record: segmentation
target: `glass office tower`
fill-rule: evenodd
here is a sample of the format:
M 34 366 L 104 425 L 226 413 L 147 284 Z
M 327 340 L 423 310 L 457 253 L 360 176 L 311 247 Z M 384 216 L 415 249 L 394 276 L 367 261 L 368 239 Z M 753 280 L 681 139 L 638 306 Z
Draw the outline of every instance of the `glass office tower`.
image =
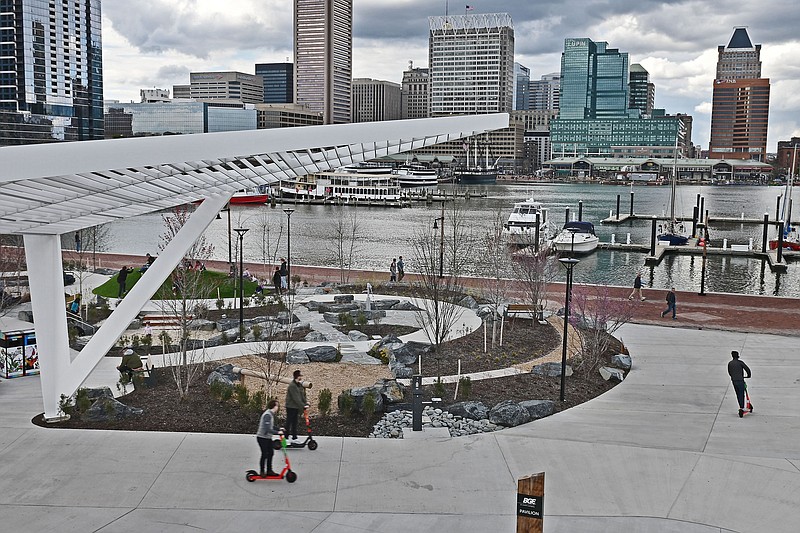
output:
M 0 145 L 13 145 L 73 140 L 101 139 L 104 135 L 101 18 L 101 0 L 83 0 L 77 2 L 38 0 L 0 0 Z
M 263 78 L 263 103 L 293 103 L 294 82 L 293 73 L 294 67 L 293 63 L 264 63 L 255 65 L 255 73 Z

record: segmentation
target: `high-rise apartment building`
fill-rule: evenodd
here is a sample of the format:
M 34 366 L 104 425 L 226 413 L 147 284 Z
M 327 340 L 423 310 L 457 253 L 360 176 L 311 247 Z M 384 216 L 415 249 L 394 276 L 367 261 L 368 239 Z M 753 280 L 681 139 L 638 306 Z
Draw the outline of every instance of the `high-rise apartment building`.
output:
M 509 112 L 512 108 L 514 89 L 514 32 L 512 18 L 506 13 L 458 15 L 429 17 L 429 55 L 431 116 Z
M 430 116 L 429 103 L 429 68 L 414 68 L 410 61 L 408 70 L 404 71 L 403 75 L 401 91 L 401 119 L 409 119 L 426 118 Z
M 764 162 L 766 155 L 770 86 L 769 78 L 761 78 L 760 45 L 753 45 L 745 28 L 739 27 L 734 30 L 728 46 L 718 46 L 718 63 L 712 98 L 711 133 L 709 151 L 709 159 L 752 159 Z
M 294 64 L 286 62 L 284 63 L 263 63 L 255 65 L 255 74 L 262 77 L 263 85 L 263 103 L 292 103 L 294 90 Z
M 534 80 L 530 82 L 530 109 L 538 111 L 559 110 L 561 76 L 560 73 L 550 73 L 542 76 L 540 80 Z
M 352 100 L 352 114 L 351 121 L 355 123 L 391 120 L 397 120 L 401 118 L 401 85 L 392 82 L 367 78 L 354 78 L 352 84 L 353 95 Z
M 629 74 L 629 102 L 628 107 L 631 109 L 639 109 L 641 114 L 648 116 L 652 114 L 654 108 L 655 94 L 655 85 L 649 80 L 649 72 L 643 67 L 639 63 L 630 65 Z
M 295 83 L 294 102 L 307 108 L 313 112 L 322 112 L 325 124 L 349 122 L 351 117 L 352 49 L 352 0 L 294 0 L 294 79 Z
M 512 107 L 513 110 L 528 110 L 530 107 L 530 69 L 518 63 L 514 63 L 514 89 Z
M 232 71 L 225 72 L 199 72 L 190 74 L 190 98 L 198 100 L 210 100 L 221 99 L 236 100 L 246 103 L 261 103 L 263 99 L 263 85 L 261 76 Z
M 0 145 L 14 145 L 60 141 L 102 139 L 104 135 L 101 18 L 101 0 L 84 0 L 77 2 L 42 0 L 0 0 Z

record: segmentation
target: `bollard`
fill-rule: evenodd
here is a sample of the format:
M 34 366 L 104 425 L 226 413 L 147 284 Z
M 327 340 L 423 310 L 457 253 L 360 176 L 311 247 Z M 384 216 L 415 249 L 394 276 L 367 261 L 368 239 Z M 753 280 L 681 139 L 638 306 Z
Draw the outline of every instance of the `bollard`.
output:
M 565 224 L 569 222 L 570 220 L 570 215 L 569 217 L 570 212 L 570 208 L 568 207 L 566 207 L 565 214 Z
M 728 242 L 727 238 L 724 238 L 723 241 L 723 250 L 727 249 L 727 246 Z
M 422 388 L 421 390 L 422 382 L 422 376 L 418 374 L 412 376 L 412 431 L 422 431 Z
M 657 217 L 653 215 L 652 220 L 651 234 L 650 251 L 650 256 L 653 257 L 655 256 L 656 231 Z
M 748 243 L 748 251 L 752 250 L 753 248 L 753 239 L 754 238 L 750 237 Z
M 612 245 L 616 244 L 615 239 L 615 234 L 611 234 L 611 243 Z
M 631 243 L 631 235 L 632 234 L 628 233 L 626 235 L 626 244 L 630 245 Z
M 743 222 L 744 218 L 744 212 L 742 212 L 741 215 L 741 219 Z
M 617 194 L 616 201 L 616 220 L 619 220 L 620 212 L 620 194 Z
M 609 211 L 609 219 L 613 217 L 613 211 L 611 208 Z
M 630 193 L 630 206 L 629 213 L 630 217 L 633 217 L 634 213 L 634 193 L 633 189 Z
M 578 204 L 578 221 L 582 221 L 583 209 L 583 201 L 579 201 Z
M 535 236 L 534 247 L 534 251 L 538 253 L 539 251 L 540 229 L 540 223 L 541 225 L 540 219 L 541 213 L 537 211 L 535 215 L 535 228 L 534 232 Z

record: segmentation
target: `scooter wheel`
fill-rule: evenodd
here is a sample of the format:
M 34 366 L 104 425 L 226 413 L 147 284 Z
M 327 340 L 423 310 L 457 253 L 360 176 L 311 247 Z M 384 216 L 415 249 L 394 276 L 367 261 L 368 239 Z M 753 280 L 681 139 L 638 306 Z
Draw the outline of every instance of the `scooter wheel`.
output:
M 318 445 L 317 441 L 311 440 L 309 440 L 308 445 L 307 443 L 308 449 L 312 451 L 317 449 L 318 447 Z
M 288 483 L 294 483 L 297 479 L 297 474 L 290 470 L 286 473 L 285 477 Z
M 256 471 L 252 470 L 248 470 L 246 473 L 246 480 L 249 482 L 254 482 L 255 478 L 258 474 Z
M 272 445 L 274 450 L 280 450 L 282 446 L 281 445 L 281 441 L 279 440 L 273 440 L 273 444 Z

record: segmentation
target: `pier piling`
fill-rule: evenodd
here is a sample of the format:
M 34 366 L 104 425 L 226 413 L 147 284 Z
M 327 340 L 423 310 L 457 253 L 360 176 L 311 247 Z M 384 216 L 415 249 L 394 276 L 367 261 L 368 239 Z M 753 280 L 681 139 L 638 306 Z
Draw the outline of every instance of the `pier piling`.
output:
M 762 243 L 761 252 L 766 254 L 767 249 L 768 237 L 769 217 L 768 213 L 764 213 L 763 220 L 763 230 Z
M 620 199 L 621 195 L 619 194 L 617 194 L 616 199 L 616 219 L 619 220 L 620 214 Z
M 704 209 L 704 204 L 705 198 L 701 196 L 700 200 L 700 204 L 699 213 L 702 219 L 702 220 L 707 222 L 708 218 L 708 213 Z M 704 212 L 705 216 L 703 217 Z
M 537 254 L 539 251 L 540 229 L 540 218 L 541 214 L 537 211 L 535 215 L 535 232 L 534 249 Z
M 697 235 L 697 224 L 699 213 L 699 207 L 700 206 L 696 205 L 693 207 L 692 226 L 692 231 L 691 235 L 694 239 Z
M 569 222 L 570 220 L 570 216 L 569 218 L 570 212 L 570 208 L 568 207 L 566 207 L 565 212 L 565 224 Z
M 652 219 L 651 228 L 650 252 L 650 256 L 655 256 L 656 231 L 657 217 L 653 215 Z
M 630 191 L 630 203 L 629 216 L 633 218 L 634 212 L 634 191 Z
M 578 202 L 578 221 L 582 221 L 583 209 L 583 202 L 582 200 Z
M 783 239 L 784 233 L 785 223 L 782 219 L 779 223 L 778 232 L 777 255 L 777 262 L 780 263 L 783 261 Z
M 780 215 L 780 207 L 782 196 L 783 195 L 778 195 L 776 199 L 775 220 L 779 220 L 778 219 Z

